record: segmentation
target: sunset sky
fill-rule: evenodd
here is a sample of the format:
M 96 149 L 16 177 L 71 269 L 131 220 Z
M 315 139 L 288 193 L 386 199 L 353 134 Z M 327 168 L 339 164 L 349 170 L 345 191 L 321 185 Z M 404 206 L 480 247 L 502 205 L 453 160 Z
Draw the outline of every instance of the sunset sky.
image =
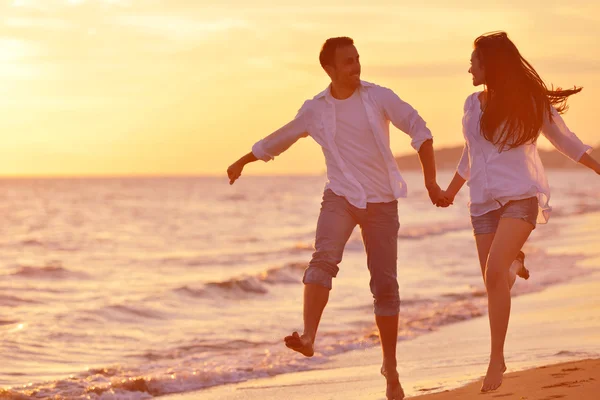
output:
M 571 129 L 590 145 L 600 145 L 600 130 L 595 119 L 600 111 L 600 1 L 484 1 L 312 0 L 299 1 L 231 0 L 13 0 L 0 2 L 0 176 L 48 175 L 123 175 L 224 174 L 228 165 L 247 152 L 253 143 L 293 118 L 303 101 L 324 89 L 329 81 L 318 62 L 318 51 L 326 37 L 353 36 L 362 61 L 362 78 L 391 88 L 418 110 L 434 133 L 436 148 L 460 144 L 462 109 L 465 97 L 475 90 L 467 73 L 473 38 L 484 32 L 505 29 L 548 84 L 585 87 L 583 92 L 570 100 L 571 108 L 564 118 Z M 273 163 L 252 165 L 247 172 L 259 174 L 319 173 L 325 170 L 321 151 L 310 138 L 302 140 Z M 393 129 L 392 150 L 399 154 L 411 151 L 407 135 Z

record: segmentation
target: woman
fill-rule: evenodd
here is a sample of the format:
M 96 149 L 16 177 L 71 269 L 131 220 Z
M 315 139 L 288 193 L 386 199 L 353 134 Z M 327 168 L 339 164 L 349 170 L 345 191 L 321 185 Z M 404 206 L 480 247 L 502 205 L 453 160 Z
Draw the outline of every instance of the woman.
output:
M 560 115 L 567 109 L 566 102 L 569 96 L 579 92 L 582 88 L 549 90 L 531 65 L 521 55 L 516 47 L 503 31 L 480 36 L 475 40 L 470 69 L 474 86 L 484 85 L 484 90 L 468 97 L 464 106 L 463 129 L 466 144 L 455 176 L 445 192 L 447 203 L 440 202 L 441 207 L 451 203 L 466 180 L 470 189 L 470 211 L 481 268 L 488 296 L 488 307 L 491 335 L 491 353 L 488 369 L 481 388 L 483 393 L 500 387 L 506 366 L 504 360 L 504 346 L 511 306 L 510 288 L 515 279 L 509 276 L 509 269 L 537 223 L 547 223 L 551 209 L 549 205 L 550 191 L 536 145 L 540 133 L 547 137 L 556 148 L 567 156 L 600 174 L 600 164 L 589 156 L 590 147 L 585 145 L 568 129 Z

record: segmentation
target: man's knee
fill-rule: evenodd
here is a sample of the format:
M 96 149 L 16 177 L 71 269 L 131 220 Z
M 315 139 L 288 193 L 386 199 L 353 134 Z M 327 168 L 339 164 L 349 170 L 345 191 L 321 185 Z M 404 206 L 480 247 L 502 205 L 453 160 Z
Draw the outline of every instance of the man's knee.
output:
M 321 286 L 326 288 L 330 290 L 332 289 L 332 282 L 334 275 L 329 270 L 321 268 L 319 266 L 311 264 L 305 271 L 302 281 L 305 284 L 313 284 Z
M 374 311 L 375 315 L 380 316 L 393 316 L 399 314 L 400 306 L 400 299 L 398 291 L 394 293 L 390 293 L 385 295 L 374 296 Z
M 372 282 L 371 289 L 374 299 L 374 311 L 377 316 L 388 316 L 397 315 L 399 312 L 400 304 L 399 287 L 396 278 L 389 277 L 384 281 Z

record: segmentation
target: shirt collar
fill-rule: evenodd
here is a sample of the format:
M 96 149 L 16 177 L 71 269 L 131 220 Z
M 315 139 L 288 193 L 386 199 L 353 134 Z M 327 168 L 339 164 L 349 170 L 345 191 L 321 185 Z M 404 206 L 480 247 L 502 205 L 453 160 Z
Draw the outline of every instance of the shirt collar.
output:
M 328 101 L 330 101 L 329 98 L 331 95 L 331 84 L 329 84 L 326 89 L 321 92 L 315 96 L 315 99 L 325 98 Z M 360 80 L 359 91 L 362 91 L 361 92 L 365 90 L 369 87 L 374 86 L 373 84 L 365 81 Z

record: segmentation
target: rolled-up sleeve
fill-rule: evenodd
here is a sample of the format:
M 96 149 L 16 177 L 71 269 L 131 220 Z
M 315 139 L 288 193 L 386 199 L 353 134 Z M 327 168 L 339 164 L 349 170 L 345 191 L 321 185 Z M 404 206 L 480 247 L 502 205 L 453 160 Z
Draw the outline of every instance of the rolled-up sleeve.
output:
M 470 169 L 469 150 L 468 145 L 465 141 L 465 144 L 463 148 L 462 155 L 458 165 L 456 171 L 463 179 L 468 180 L 469 180 L 470 176 Z
M 569 130 L 563 119 L 559 114 L 554 107 L 552 107 L 551 118 L 547 117 L 544 120 L 542 128 L 542 134 L 562 153 L 574 161 L 579 162 L 582 156 L 587 152 L 587 153 L 591 152 L 592 147 L 584 144 L 574 133 Z
M 252 148 L 252 152 L 256 158 L 267 162 L 274 159 L 293 145 L 297 141 L 301 138 L 308 136 L 306 121 L 307 117 L 308 101 L 302 106 L 293 120 L 263 139 L 254 144 Z
M 415 150 L 419 151 L 420 147 L 425 141 L 433 139 L 431 132 L 427 127 L 425 122 L 413 107 L 399 98 L 392 90 L 385 88 L 381 88 L 381 94 L 382 104 L 387 117 L 395 127 L 407 134 L 411 137 L 411 145 Z

